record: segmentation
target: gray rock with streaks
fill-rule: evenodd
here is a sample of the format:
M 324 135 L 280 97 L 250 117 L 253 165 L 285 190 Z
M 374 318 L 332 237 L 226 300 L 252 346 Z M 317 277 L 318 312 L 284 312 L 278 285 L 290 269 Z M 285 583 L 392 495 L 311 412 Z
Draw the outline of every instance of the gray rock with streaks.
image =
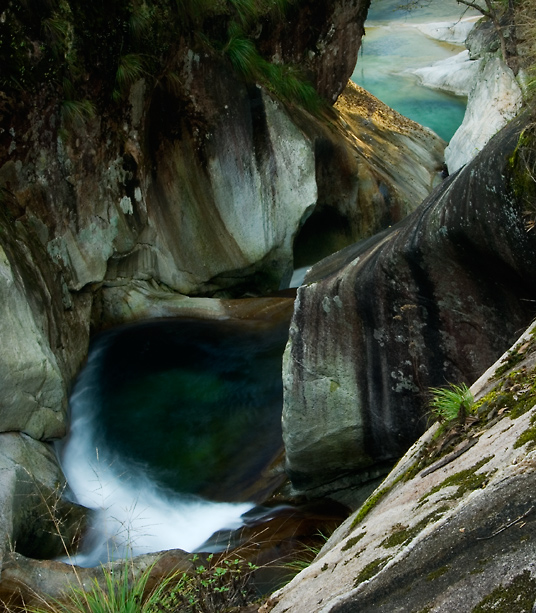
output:
M 525 202 L 517 201 L 509 178 L 513 172 L 507 161 L 516 146 L 523 120 L 510 125 L 463 171 L 445 181 L 411 216 L 384 232 L 333 255 L 311 269 L 298 293 L 283 369 L 284 391 L 283 423 L 288 472 L 297 491 L 314 496 L 329 493 L 337 498 L 337 490 L 353 479 L 355 484 L 371 479 L 374 468 L 386 470 L 425 429 L 428 387 L 476 379 L 502 352 L 533 316 L 532 302 L 536 297 L 533 271 L 536 264 L 536 238 L 525 229 Z

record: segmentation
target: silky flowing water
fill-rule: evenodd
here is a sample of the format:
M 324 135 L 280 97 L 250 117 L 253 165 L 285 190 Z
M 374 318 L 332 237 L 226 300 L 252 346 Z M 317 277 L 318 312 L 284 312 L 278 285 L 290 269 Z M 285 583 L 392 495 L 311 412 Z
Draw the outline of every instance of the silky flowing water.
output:
M 270 326 L 256 322 L 237 323 L 191 320 L 167 320 L 129 326 L 101 335 L 92 345 L 87 363 L 80 375 L 71 396 L 71 430 L 60 455 L 64 471 L 75 500 L 92 510 L 91 525 L 76 564 L 94 565 L 109 559 L 174 548 L 192 551 L 200 549 L 215 532 L 240 528 L 246 513 L 255 507 L 255 481 L 281 451 L 281 414 L 282 400 L 281 361 L 288 331 L 288 321 Z
M 90 528 L 75 562 L 82 565 L 93 565 L 123 556 L 175 548 L 191 551 L 211 548 L 207 544 L 214 533 L 239 528 L 256 505 L 255 482 L 280 453 L 282 446 L 280 424 L 282 401 L 281 360 L 288 333 L 288 321 L 269 326 L 256 322 L 235 323 L 180 319 L 132 325 L 103 334 L 93 342 L 86 365 L 79 377 L 71 395 L 71 430 L 59 453 L 73 499 L 92 510 Z M 396 9 L 397 0 L 381 0 L 373 4 L 361 55 L 352 79 L 398 111 L 432 129 L 448 141 L 463 119 L 465 99 L 420 87 L 406 69 L 428 65 L 458 52 L 459 48 L 429 39 L 414 28 L 415 23 L 453 20 L 462 14 L 455 1 L 434 1 L 413 14 Z
M 356 68 L 351 78 L 355 82 L 400 113 L 431 129 L 448 142 L 463 120 L 466 106 L 466 98 L 423 87 L 415 76 L 406 71 L 430 65 L 437 61 L 453 56 L 462 51 L 463 47 L 438 41 L 426 36 L 415 27 L 418 23 L 455 22 L 463 15 L 469 15 L 455 0 L 434 0 L 417 9 L 410 11 L 400 7 L 400 0 L 380 0 L 372 4 L 365 27 L 366 31 Z

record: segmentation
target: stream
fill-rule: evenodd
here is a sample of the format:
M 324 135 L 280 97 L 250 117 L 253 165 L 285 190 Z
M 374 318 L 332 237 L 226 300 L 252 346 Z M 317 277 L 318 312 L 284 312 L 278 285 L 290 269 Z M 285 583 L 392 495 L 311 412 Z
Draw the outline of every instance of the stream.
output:
M 111 559 L 174 548 L 190 551 L 215 549 L 205 543 L 217 531 L 238 529 L 244 522 L 244 516 L 267 493 L 256 485 L 261 474 L 282 453 L 281 422 L 282 399 L 281 360 L 288 333 L 288 320 L 272 323 L 179 319 L 170 319 L 130 325 L 101 334 L 91 345 L 88 360 L 76 383 L 71 398 L 71 429 L 59 454 L 74 500 L 92 510 L 90 528 L 75 563 L 82 566 L 93 566 Z
M 244 524 L 249 513 L 263 514 L 256 507 L 270 489 L 256 482 L 280 456 L 282 449 L 280 417 L 282 405 L 281 361 L 288 333 L 288 320 L 272 323 L 195 320 L 177 318 L 130 325 L 104 333 L 93 340 L 86 365 L 75 384 L 70 400 L 71 426 L 69 435 L 58 451 L 73 499 L 91 510 L 90 526 L 80 553 L 72 562 L 89 567 L 111 559 L 174 548 L 190 551 L 210 550 L 210 537 L 218 532 L 237 529 Z M 461 13 L 457 2 L 435 2 L 410 15 L 395 8 L 398 3 L 390 0 L 373 4 L 362 51 L 352 79 L 401 113 L 431 128 L 448 141 L 463 119 L 466 100 L 418 86 L 414 77 L 402 71 L 426 65 L 459 52 L 459 48 L 429 39 L 413 26 L 416 22 L 448 20 Z M 293 285 L 298 285 L 305 269 L 298 272 Z
M 418 78 L 408 71 L 430 65 L 459 53 L 464 47 L 439 41 L 425 35 L 416 26 L 423 23 L 446 22 L 456 22 L 462 15 L 466 17 L 475 14 L 467 12 L 454 0 L 432 0 L 410 11 L 401 7 L 401 0 L 381 0 L 372 3 L 365 26 L 366 32 L 356 67 L 351 79 L 398 112 L 431 129 L 448 142 L 463 120 L 467 98 L 421 86 Z

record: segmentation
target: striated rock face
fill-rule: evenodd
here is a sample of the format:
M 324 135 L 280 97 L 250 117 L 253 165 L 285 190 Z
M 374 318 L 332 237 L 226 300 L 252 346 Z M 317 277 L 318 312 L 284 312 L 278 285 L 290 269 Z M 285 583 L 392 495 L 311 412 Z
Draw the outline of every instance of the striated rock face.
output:
M 534 325 L 503 358 L 472 386 L 478 408 L 474 423 L 459 431 L 455 447 L 447 448 L 437 455 L 439 443 L 446 440 L 446 433 L 438 437 L 437 423 L 411 448 L 362 508 L 339 527 L 310 566 L 277 593 L 259 610 L 263 613 L 299 613 L 303 611 L 323 613 L 369 612 L 404 613 L 411 611 L 481 611 L 504 610 L 532 611 L 536 595 L 534 569 L 535 543 L 532 537 L 536 515 L 532 501 L 536 479 L 535 426 L 536 414 Z
M 75 375 L 86 355 L 89 330 L 89 318 L 92 300 L 86 292 L 71 296 L 38 240 L 36 233 L 11 219 L 9 209 L 0 215 L 0 331 L 4 348 L 0 358 L 0 375 L 2 382 L 0 409 L 0 432 L 21 431 L 38 440 L 49 440 L 62 437 L 66 430 L 67 393 L 69 383 Z
M 449 172 L 453 173 L 472 160 L 491 138 L 520 112 L 523 101 L 522 92 L 513 72 L 501 59 L 499 42 L 494 28 L 491 22 L 484 19 L 478 22 L 468 34 L 465 42 L 467 51 L 459 55 L 459 62 L 437 66 L 437 74 L 429 74 L 426 70 L 419 76 L 434 86 L 468 96 L 467 109 L 461 126 L 454 135 L 445 151 L 445 159 Z
M 428 387 L 475 379 L 500 355 L 533 316 L 531 301 L 536 295 L 533 272 L 536 261 L 536 238 L 526 231 L 524 215 L 526 204 L 517 202 L 512 189 L 508 159 L 516 147 L 522 123 L 517 121 L 495 138 L 477 158 L 460 173 L 446 180 L 416 211 L 394 227 L 338 253 L 312 268 L 298 292 L 283 368 L 284 388 L 283 428 L 287 457 L 287 468 L 296 490 L 312 495 L 329 494 L 351 504 L 349 489 L 339 496 L 336 490 L 370 479 L 401 455 L 424 429 Z
M 234 73 L 222 53 L 190 48 L 181 38 L 169 59 L 177 84 L 142 78 L 131 86 L 127 100 L 116 107 L 108 100 L 102 81 L 85 83 L 97 103 L 98 113 L 85 121 L 65 121 L 56 89 L 50 82 L 33 94 L 0 91 L 0 329 L 5 350 L 0 358 L 0 431 L 21 432 L 43 442 L 65 435 L 68 391 L 86 355 L 91 332 L 138 317 L 168 315 L 170 302 L 183 300 L 183 295 L 229 297 L 261 294 L 278 289 L 290 277 L 298 239 L 306 242 L 319 236 L 318 225 L 342 232 L 343 245 L 374 233 L 404 217 L 430 191 L 442 163 L 443 143 L 431 134 L 390 115 L 363 93 L 347 90 L 337 107 L 316 118 L 300 108 L 282 104 L 274 95 Z M 264 56 L 299 64 L 328 102 L 337 99 L 354 67 L 368 5 L 367 0 L 306 1 L 291 9 L 288 19 L 264 25 L 257 43 Z M 233 306 L 212 304 L 206 309 L 224 318 Z
M 107 290 L 130 292 L 143 285 L 153 304 L 165 295 L 197 295 L 263 293 L 276 289 L 291 276 L 295 236 L 312 210 L 325 205 L 336 211 L 336 221 L 352 219 L 344 244 L 396 221 L 419 201 L 429 189 L 442 155 L 441 141 L 430 138 L 414 161 L 423 174 L 410 186 L 388 182 L 385 170 L 393 160 L 386 159 L 377 171 L 349 135 L 349 129 L 334 112 L 318 119 L 297 108 L 287 108 L 255 84 L 246 84 L 221 57 L 198 54 L 183 44 L 174 60 L 181 82 L 180 91 L 140 80 L 132 88 L 123 109 L 112 109 L 84 123 L 62 124 L 59 101 L 46 91 L 32 99 L 0 93 L 0 199 L 5 212 L 0 219 L 2 316 L 0 325 L 7 350 L 0 359 L 3 383 L 0 406 L 0 430 L 23 431 L 37 439 L 47 440 L 64 436 L 67 391 L 87 352 L 90 319 L 94 329 L 128 320 L 132 313 L 122 312 L 106 296 Z M 353 68 L 368 3 L 342 0 L 325 3 L 305 3 L 285 21 L 264 30 L 259 46 L 302 63 L 324 97 L 337 97 Z M 288 35 L 297 22 L 300 36 Z M 106 304 L 115 312 L 108 317 Z
M 259 45 L 261 49 L 268 49 L 273 56 L 282 58 L 285 62 L 301 66 L 309 77 L 319 93 L 330 102 L 335 102 L 345 87 L 354 69 L 364 30 L 364 26 L 370 2 L 362 0 L 315 0 L 296 3 L 287 20 L 277 20 L 271 29 L 265 29 L 261 35 Z
M 190 49 L 183 43 L 172 62 L 181 88 L 170 89 L 142 79 L 133 87 L 126 108 L 110 110 L 85 125 L 62 125 L 57 102 L 48 98 L 19 102 L 5 96 L 0 107 L 2 123 L 0 165 L 0 185 L 16 202 L 24 222 L 33 225 L 50 258 L 59 266 L 69 291 L 78 291 L 90 284 L 148 278 L 183 294 L 209 294 L 229 288 L 238 295 L 245 290 L 261 293 L 278 288 L 292 270 L 292 246 L 296 232 L 317 202 L 315 139 L 295 123 L 285 108 L 254 83 L 246 84 L 218 54 Z M 355 64 L 368 6 L 366 1 L 301 2 L 285 20 L 264 24 L 258 44 L 263 53 L 300 65 L 325 99 L 335 100 L 343 90 Z M 342 206 L 349 205 L 346 194 L 341 194 Z

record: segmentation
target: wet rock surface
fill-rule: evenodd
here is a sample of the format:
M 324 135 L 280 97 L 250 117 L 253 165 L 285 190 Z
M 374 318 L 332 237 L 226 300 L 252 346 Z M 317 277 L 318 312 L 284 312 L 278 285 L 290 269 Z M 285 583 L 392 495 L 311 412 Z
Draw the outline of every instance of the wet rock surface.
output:
M 298 293 L 283 366 L 284 392 L 283 430 L 287 456 L 287 469 L 297 491 L 337 496 L 337 489 L 346 489 L 353 477 L 356 483 L 379 475 L 370 469 L 386 470 L 425 429 L 428 387 L 476 379 L 509 345 L 533 317 L 531 302 L 536 292 L 532 273 L 536 260 L 536 243 L 525 227 L 524 204 L 516 200 L 508 161 L 516 146 L 523 121 L 511 123 L 467 168 L 445 181 L 417 211 L 387 231 L 335 254 L 311 269 Z

